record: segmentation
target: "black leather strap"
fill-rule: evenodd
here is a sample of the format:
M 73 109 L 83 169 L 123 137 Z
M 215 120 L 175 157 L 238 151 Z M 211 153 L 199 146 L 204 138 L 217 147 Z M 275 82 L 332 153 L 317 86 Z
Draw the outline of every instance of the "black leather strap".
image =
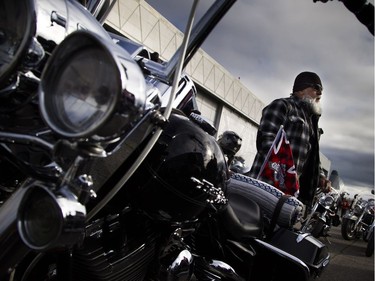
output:
M 270 237 L 271 237 L 278 220 L 281 210 L 282 207 L 285 202 L 291 195 L 287 195 L 285 194 L 281 196 L 281 197 L 278 201 L 275 207 L 270 223 L 269 229 L 267 233 L 267 237 L 265 238 L 270 239 Z

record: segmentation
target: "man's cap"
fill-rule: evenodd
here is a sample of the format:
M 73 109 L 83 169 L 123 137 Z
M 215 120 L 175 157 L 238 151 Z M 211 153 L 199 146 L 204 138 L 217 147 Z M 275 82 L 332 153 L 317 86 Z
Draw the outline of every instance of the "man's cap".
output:
M 319 77 L 316 73 L 307 71 L 303 72 L 302 72 L 296 76 L 293 87 L 293 93 L 296 92 L 301 91 L 313 85 L 319 85 L 321 89 L 323 88 L 322 85 L 321 81 Z
M 332 170 L 331 175 L 338 176 L 338 171 L 336 170 Z

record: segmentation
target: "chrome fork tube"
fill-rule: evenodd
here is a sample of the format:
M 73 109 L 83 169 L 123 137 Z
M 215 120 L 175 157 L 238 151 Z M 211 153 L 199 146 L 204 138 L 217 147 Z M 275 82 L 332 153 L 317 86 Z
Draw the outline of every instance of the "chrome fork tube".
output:
M 3 205 L 0 209 L 0 276 L 0 280 L 7 280 L 6 276 L 10 274 L 14 266 L 30 251 L 23 242 L 20 237 L 17 230 L 17 210 L 21 200 L 26 190 L 22 187 L 17 190 L 14 193 Z

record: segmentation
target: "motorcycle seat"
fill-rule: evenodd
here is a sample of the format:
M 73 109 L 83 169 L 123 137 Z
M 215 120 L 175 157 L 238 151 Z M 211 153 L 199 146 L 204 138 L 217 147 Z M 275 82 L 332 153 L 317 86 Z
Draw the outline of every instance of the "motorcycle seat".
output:
M 262 236 L 263 232 L 263 218 L 261 210 L 258 204 L 254 201 L 246 197 L 241 194 L 231 194 L 229 198 L 229 202 L 227 206 L 221 215 L 222 222 L 226 230 L 233 239 L 245 241 L 250 238 L 258 238 Z

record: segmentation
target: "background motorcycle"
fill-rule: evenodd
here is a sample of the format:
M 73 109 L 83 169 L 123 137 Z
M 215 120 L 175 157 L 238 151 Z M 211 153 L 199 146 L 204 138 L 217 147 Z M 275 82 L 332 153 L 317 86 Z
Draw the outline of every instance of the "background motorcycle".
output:
M 373 198 L 366 200 L 360 196 L 357 196 L 354 200 L 353 204 L 350 210 L 343 216 L 342 220 L 341 231 L 342 237 L 346 240 L 351 240 L 361 238 L 366 239 L 367 234 L 369 230 L 370 226 L 374 220 L 374 200 Z
M 1 102 L 0 160 L 1 170 L 0 247 L 0 280 L 189 280 L 194 277 L 200 280 L 271 280 L 284 279 L 292 269 L 295 273 L 295 280 L 306 280 L 319 274 L 329 262 L 327 250 L 319 241 L 282 229 L 264 239 L 261 213 L 258 205 L 247 198 L 232 198 L 229 203 L 225 195 L 228 169 L 223 153 L 213 137 L 215 130 L 196 111 L 194 97 L 196 90 L 190 79 L 180 73 L 212 29 L 234 2 L 217 0 L 191 31 L 191 15 L 182 47 L 166 64 L 141 55 L 142 47 L 128 40 L 105 31 L 100 23 L 108 10 L 99 8 L 113 2 L 104 1 L 89 7 L 94 17 L 76 1 L 28 1 L 18 3 L 4 1 L 0 4 L 1 56 L 0 74 Z M 225 247 L 224 255 L 218 251 L 217 245 Z M 305 248 L 312 248 L 314 253 L 305 254 Z M 222 232 L 220 224 L 231 226 Z M 274 263 L 267 264 L 271 256 Z
M 340 225 L 340 219 L 338 213 L 338 203 L 339 193 L 333 188 L 331 188 L 331 192 L 327 193 L 322 192 L 316 199 L 315 203 L 311 211 L 306 218 L 302 224 L 301 231 L 307 233 L 311 233 L 315 238 L 321 237 L 325 237 L 329 236 L 329 231 L 332 226 L 336 226 Z

